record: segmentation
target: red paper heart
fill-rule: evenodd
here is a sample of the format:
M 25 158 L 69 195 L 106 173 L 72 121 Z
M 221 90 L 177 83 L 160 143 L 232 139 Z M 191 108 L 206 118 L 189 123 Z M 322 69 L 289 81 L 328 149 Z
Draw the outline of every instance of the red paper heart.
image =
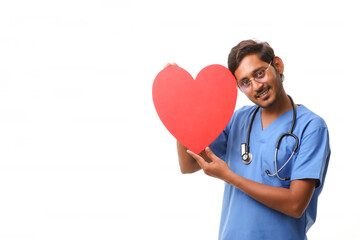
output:
M 231 119 L 236 104 L 237 92 L 237 87 L 235 78 L 228 69 L 220 65 L 210 65 L 201 70 L 195 81 L 191 75 L 185 70 L 177 66 L 170 66 L 165 68 L 155 78 L 152 91 L 154 105 L 159 116 L 164 125 L 175 138 L 190 150 L 198 154 L 217 138 Z

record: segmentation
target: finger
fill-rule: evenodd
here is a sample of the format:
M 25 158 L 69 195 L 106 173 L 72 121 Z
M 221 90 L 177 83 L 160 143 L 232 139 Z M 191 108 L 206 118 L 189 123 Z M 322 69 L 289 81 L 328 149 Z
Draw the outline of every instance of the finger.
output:
M 205 151 L 206 153 L 209 158 L 213 161 L 215 161 L 219 159 L 208 146 L 207 148 L 206 146 Z
M 200 156 L 196 154 L 189 150 L 187 150 L 188 155 L 189 154 L 197 161 L 201 168 L 205 168 L 203 167 L 206 166 L 207 162 Z
M 165 63 L 167 64 L 163 67 L 165 68 L 171 66 L 179 66 L 175 63 Z

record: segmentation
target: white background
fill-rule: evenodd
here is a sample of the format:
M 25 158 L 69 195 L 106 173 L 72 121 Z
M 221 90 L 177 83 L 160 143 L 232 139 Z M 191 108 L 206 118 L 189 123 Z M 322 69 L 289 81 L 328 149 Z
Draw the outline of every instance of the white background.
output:
M 242 40 L 252 38 L 269 42 L 285 63 L 285 88 L 297 103 L 303 104 L 324 118 L 330 130 L 332 154 L 325 186 L 319 200 L 317 221 L 308 233 L 309 239 L 360 239 L 359 224 L 360 213 L 358 179 L 360 166 L 358 137 L 359 65 L 360 47 L 358 6 L 352 1 L 193 1 L 145 1 L 75 0 L 49 1 L 5 0 L 0 2 L 0 240 L 63 239 L 217 239 L 223 188 L 223 182 L 209 177 L 200 172 L 192 175 L 182 175 L 178 167 L 175 140 L 159 120 L 152 102 L 151 90 L 154 78 L 167 62 L 176 62 L 194 76 L 205 66 L 216 63 L 226 66 L 228 53 L 232 47 Z M 237 107 L 250 103 L 240 92 Z

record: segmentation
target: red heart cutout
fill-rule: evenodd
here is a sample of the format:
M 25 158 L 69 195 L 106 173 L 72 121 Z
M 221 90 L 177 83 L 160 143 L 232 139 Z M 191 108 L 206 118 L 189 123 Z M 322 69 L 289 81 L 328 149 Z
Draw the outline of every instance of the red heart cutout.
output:
M 203 150 L 216 139 L 227 125 L 231 118 L 235 108 L 237 95 L 237 86 L 235 78 L 232 74 L 226 67 L 219 65 L 210 65 L 201 70 L 195 80 L 187 71 L 177 66 L 170 66 L 163 69 L 155 78 L 152 91 L 154 105 L 161 120 L 170 133 L 180 142 L 186 147 L 195 153 L 199 153 Z

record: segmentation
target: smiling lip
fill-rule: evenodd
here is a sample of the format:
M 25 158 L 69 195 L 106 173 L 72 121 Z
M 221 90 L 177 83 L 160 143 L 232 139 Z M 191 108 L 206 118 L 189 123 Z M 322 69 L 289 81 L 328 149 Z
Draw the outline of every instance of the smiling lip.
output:
M 260 93 L 256 95 L 256 98 L 262 98 L 266 96 L 269 92 L 270 88 L 268 88 L 266 89 Z

